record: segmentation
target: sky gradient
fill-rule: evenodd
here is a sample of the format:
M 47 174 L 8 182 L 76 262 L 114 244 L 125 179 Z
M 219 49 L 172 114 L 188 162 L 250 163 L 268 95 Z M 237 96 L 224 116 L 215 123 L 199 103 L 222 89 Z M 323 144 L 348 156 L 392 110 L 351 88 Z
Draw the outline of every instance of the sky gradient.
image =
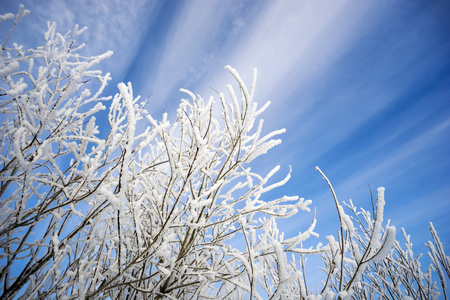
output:
M 429 240 L 428 222 L 433 222 L 448 253 L 450 248 L 450 74 L 450 1 L 287 1 L 142 1 L 62 1 L 58 0 L 28 1 L 0 1 L 0 13 L 16 12 L 20 2 L 31 12 L 18 27 L 12 41 L 32 47 L 42 43 L 47 21 L 56 21 L 60 32 L 65 33 L 77 24 L 89 30 L 78 39 L 86 44 L 85 53 L 94 55 L 113 50 L 113 57 L 100 65 L 104 73 L 111 72 L 113 79 L 105 92 L 114 96 L 119 82 L 132 82 L 135 94 L 150 99 L 148 108 L 155 119 L 159 119 L 163 109 L 175 118 L 174 112 L 184 94 L 178 90 L 184 88 L 208 98 L 217 94 L 211 88 L 225 92 L 225 85 L 233 81 L 223 66 L 230 64 L 250 85 L 253 66 L 259 68 L 255 101 L 261 105 L 268 101 L 272 103 L 264 115 L 265 132 L 283 128 L 288 131 L 281 137 L 284 142 L 263 158 L 255 161 L 262 172 L 266 172 L 276 165 L 281 165 L 280 178 L 292 168 L 292 178 L 286 186 L 273 192 L 278 195 L 296 195 L 313 200 L 313 207 L 317 207 L 319 241 L 325 242 L 325 235 L 336 234 L 338 219 L 328 187 L 314 167 L 319 166 L 332 182 L 340 201 L 352 200 L 356 206 L 370 210 L 369 183 L 374 194 L 378 186 L 386 187 L 386 216 L 398 229 L 404 227 L 418 247 Z M 301 213 L 281 226 L 287 234 L 305 230 L 313 215 Z M 0 24 L 2 38 L 11 24 Z

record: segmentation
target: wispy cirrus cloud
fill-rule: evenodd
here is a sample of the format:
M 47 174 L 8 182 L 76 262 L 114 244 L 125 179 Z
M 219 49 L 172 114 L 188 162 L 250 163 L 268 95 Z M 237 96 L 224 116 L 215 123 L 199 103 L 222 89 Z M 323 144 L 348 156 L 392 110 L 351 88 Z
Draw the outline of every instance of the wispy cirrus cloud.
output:
M 144 94 L 153 94 L 152 103 L 156 106 L 164 105 L 180 88 L 191 88 L 213 70 L 223 72 L 223 53 L 221 46 L 234 38 L 246 25 L 239 12 L 243 7 L 236 1 L 189 1 L 184 3 L 176 2 L 177 8 L 167 7 L 162 8 L 176 15 L 171 22 L 163 23 L 170 28 L 164 28 L 165 36 L 157 41 L 159 45 L 155 52 L 143 52 L 138 54 L 137 64 L 143 64 L 136 69 L 140 69 L 139 75 L 145 78 L 137 78 L 138 85 Z M 156 31 L 146 37 L 148 48 L 152 47 L 153 40 L 158 39 Z M 165 6 L 173 5 L 175 3 L 169 2 Z M 176 104 L 179 99 L 173 99 Z M 136 66 L 130 66 L 131 70 Z M 154 24 L 157 26 L 162 24 Z
M 329 196 L 320 176 L 313 169 L 319 164 L 331 179 L 342 198 L 367 198 L 367 185 L 386 185 L 389 194 L 398 202 L 392 208 L 394 213 L 400 213 L 409 204 L 407 211 L 420 210 L 425 193 L 432 195 L 437 205 L 427 207 L 428 216 L 418 215 L 421 221 L 434 214 L 441 221 L 449 189 L 443 179 L 449 177 L 447 152 L 449 141 L 449 81 L 448 4 L 441 0 L 433 4 L 341 1 L 337 2 L 323 1 L 135 1 L 131 3 L 114 0 L 107 3 L 56 1 L 37 3 L 30 0 L 24 4 L 33 13 L 26 18 L 34 18 L 27 30 L 37 33 L 48 20 L 55 20 L 63 31 L 71 29 L 75 23 L 90 27 L 84 38 L 91 54 L 112 50 L 117 52 L 103 69 L 118 75 L 116 79 L 133 82 L 135 93 L 146 97 L 151 94 L 150 108 L 156 110 L 164 106 L 167 111 L 173 110 L 182 95 L 178 93 L 178 88 L 186 88 L 205 97 L 216 94 L 210 87 L 222 91 L 233 79 L 223 68 L 227 63 L 237 69 L 245 81 L 250 83 L 252 68 L 259 67 L 256 102 L 273 101 L 269 111 L 264 115 L 266 131 L 287 127 L 282 144 L 254 168 L 271 168 L 273 164 L 294 165 L 292 181 L 282 193 L 299 194 L 315 200 L 321 210 L 330 210 L 320 200 Z M 399 218 L 400 222 L 412 222 L 410 218 Z

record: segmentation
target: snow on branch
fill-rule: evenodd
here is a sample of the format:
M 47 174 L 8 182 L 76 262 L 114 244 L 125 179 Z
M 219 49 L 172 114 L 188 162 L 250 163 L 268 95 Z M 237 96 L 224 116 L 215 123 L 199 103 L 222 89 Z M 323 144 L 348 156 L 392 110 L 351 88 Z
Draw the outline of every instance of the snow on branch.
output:
M 206 100 L 190 91 L 181 88 L 190 98 L 181 100 L 175 117 L 165 113 L 159 118 L 149 114 L 139 96 L 135 96 L 131 83 L 118 85 L 118 93 L 113 97 L 103 95 L 111 75 L 94 69 L 97 64 L 113 55 L 112 51 L 92 57 L 83 57 L 78 54 L 85 44 L 75 42 L 86 29 L 77 27 L 66 35 L 59 34 L 55 23 L 48 23 L 43 45 L 32 50 L 15 44 L 8 46 L 8 39 L 28 11 L 20 5 L 18 13 L 0 15 L 0 21 L 15 20 L 0 52 L 0 294 L 2 299 L 34 298 L 63 299 L 244 299 L 316 299 L 381 297 L 388 293 L 400 299 L 435 297 L 439 292 L 432 278 L 432 268 L 423 274 L 418 259 L 414 259 L 409 235 L 405 251 L 395 238 L 396 228 L 387 224 L 383 229 L 384 188 L 378 188 L 376 212 L 373 220 L 368 212 L 356 209 L 352 203 L 341 205 L 329 180 L 319 168 L 331 191 L 340 221 L 338 236 L 327 235 L 328 245 L 306 246 L 312 236 L 317 237 L 315 210 L 309 227 L 296 229 L 298 233 L 288 237 L 277 228 L 277 220 L 308 212 L 312 202 L 294 195 L 283 195 L 281 189 L 291 178 L 291 170 L 280 180 L 274 180 L 281 167 L 276 165 L 266 175 L 251 171 L 256 159 L 282 142 L 278 137 L 285 129 L 265 133 L 260 115 L 269 107 L 270 101 L 259 107 L 255 95 L 257 72 L 254 68 L 250 89 L 234 68 L 226 66 L 240 89 L 227 84 L 216 105 L 213 98 Z M 446 298 L 449 260 L 432 224 L 430 228 L 434 242 L 428 244 L 431 260 L 440 277 Z M 309 289 L 305 265 L 309 255 L 321 255 L 325 265 L 325 279 L 320 288 Z M 413 282 L 404 290 L 401 286 Z

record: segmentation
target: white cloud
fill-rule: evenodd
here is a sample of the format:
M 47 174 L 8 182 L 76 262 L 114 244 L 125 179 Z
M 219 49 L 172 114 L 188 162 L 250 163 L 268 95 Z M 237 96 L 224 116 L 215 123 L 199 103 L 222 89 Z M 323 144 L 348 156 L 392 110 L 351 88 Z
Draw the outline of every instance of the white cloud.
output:
M 150 92 L 154 92 L 152 106 L 161 107 L 168 96 L 182 87 L 179 83 L 190 84 L 205 98 L 212 94 L 209 85 L 223 92 L 231 78 L 223 68 L 224 64 L 231 64 L 249 84 L 252 67 L 258 67 L 257 101 L 261 104 L 267 100 L 271 100 L 270 114 L 265 115 L 265 125 L 271 129 L 287 126 L 295 128 L 296 132 L 289 132 L 282 138 L 295 149 L 286 147 L 282 156 L 278 151 L 277 162 L 285 166 L 290 161 L 302 166 L 315 160 L 341 142 L 369 119 L 396 101 L 421 81 L 428 68 L 443 59 L 439 54 L 441 48 L 417 47 L 405 52 L 408 39 L 398 34 L 386 34 L 393 42 L 370 57 L 365 57 L 368 72 L 351 85 L 342 86 L 329 98 L 318 104 L 317 93 L 329 87 L 321 85 L 333 66 L 358 43 L 365 40 L 365 35 L 385 17 L 385 11 L 391 9 L 375 1 L 273 1 L 259 2 L 249 14 L 247 3 L 235 1 L 185 1 L 181 9 L 173 9 L 177 14 L 159 50 L 161 57 L 154 69 L 145 68 L 150 60 L 145 51 L 137 53 L 140 44 L 160 41 L 140 41 L 157 14 L 162 2 L 152 1 L 62 1 L 52 0 L 38 3 L 31 0 L 24 4 L 32 13 L 24 22 L 27 26 L 26 37 L 42 34 L 42 27 L 48 19 L 56 21 L 63 32 L 71 29 L 75 23 L 90 27 L 85 39 L 90 54 L 98 54 L 110 49 L 117 52 L 105 69 L 122 75 L 137 54 L 145 71 L 141 92 L 145 98 Z M 352 197 L 367 192 L 360 190 L 375 178 L 395 183 L 408 169 L 395 168 L 406 162 L 412 162 L 431 144 L 445 136 L 449 129 L 448 123 L 443 122 L 441 129 L 436 128 L 390 150 L 388 158 L 365 163 L 361 172 L 340 182 L 337 188 Z M 402 124 L 390 135 L 386 136 L 386 141 L 393 141 L 402 133 L 408 131 L 410 124 Z M 417 19 L 418 24 L 410 35 L 429 23 L 429 15 Z M 346 110 L 339 117 L 335 114 L 344 106 Z M 381 63 L 370 62 L 375 56 Z M 303 89 L 307 94 L 294 95 Z M 366 101 L 366 105 L 358 105 L 358 101 Z M 351 70 L 341 69 L 342 74 Z M 409 36 L 416 41 L 421 39 Z M 177 99 L 172 104 L 179 104 Z
M 229 58 L 231 64 L 245 73 L 250 73 L 253 67 L 258 67 L 264 79 L 260 88 L 262 94 L 281 94 L 292 89 L 291 83 L 309 84 L 319 76 L 352 45 L 352 39 L 358 36 L 358 31 L 362 28 L 361 21 L 365 16 L 371 5 L 350 5 L 346 1 L 332 2 L 312 2 L 302 1 L 280 2 L 273 1 L 264 10 L 255 25 L 249 26 L 250 30 Z
M 164 44 L 161 51 L 161 59 L 158 63 L 156 69 L 152 71 L 153 77 L 149 76 L 148 81 L 143 85 L 153 93 L 155 93 L 153 100 L 157 102 L 156 105 L 160 105 L 162 101 L 166 101 L 169 94 L 179 90 L 179 81 L 184 81 L 190 83 L 197 81 L 199 76 L 208 72 L 217 59 L 217 55 L 214 49 L 215 45 L 218 41 L 222 29 L 228 21 L 233 22 L 233 20 L 228 20 L 232 11 L 234 11 L 233 2 L 205 1 L 190 1 L 184 3 L 184 5 L 178 13 L 176 20 L 171 26 Z M 234 28 L 234 31 L 238 31 L 238 27 L 243 25 L 236 20 Z

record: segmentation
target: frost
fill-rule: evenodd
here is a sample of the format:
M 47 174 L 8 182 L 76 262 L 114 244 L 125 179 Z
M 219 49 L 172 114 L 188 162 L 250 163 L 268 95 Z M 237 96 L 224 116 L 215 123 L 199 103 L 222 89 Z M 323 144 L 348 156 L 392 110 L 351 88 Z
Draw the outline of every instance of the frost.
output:
M 1 69 L 0 70 L 0 77 L 4 77 L 18 70 L 19 68 L 19 63 L 18 61 L 14 61 L 9 64 Z
M 21 93 L 22 95 L 23 91 L 29 86 L 24 82 L 23 83 L 23 79 L 20 79 L 19 82 L 15 83 L 11 83 L 11 89 L 7 91 L 6 92 L 7 95 L 13 98 L 18 97 Z
M 20 3 L 18 13 L 16 15 L 15 22 L 13 23 L 17 24 L 21 21 L 23 17 L 29 14 L 30 12 L 29 10 L 25 10 L 24 5 Z
M 385 188 L 380 186 L 377 190 L 377 200 L 376 211 L 374 229 L 374 234 L 373 234 L 369 244 L 369 247 L 374 248 L 378 248 L 380 239 L 382 223 L 383 222 L 384 208 L 385 203 L 384 198 L 384 194 Z
M 2 22 L 10 19 L 14 19 L 15 15 L 11 13 L 5 13 L 7 14 L 0 15 L 0 22 Z
M 391 249 L 395 240 L 396 232 L 396 228 L 393 226 L 388 226 L 386 230 L 386 236 L 385 240 L 383 244 L 376 254 L 372 259 L 376 263 L 385 258 Z

